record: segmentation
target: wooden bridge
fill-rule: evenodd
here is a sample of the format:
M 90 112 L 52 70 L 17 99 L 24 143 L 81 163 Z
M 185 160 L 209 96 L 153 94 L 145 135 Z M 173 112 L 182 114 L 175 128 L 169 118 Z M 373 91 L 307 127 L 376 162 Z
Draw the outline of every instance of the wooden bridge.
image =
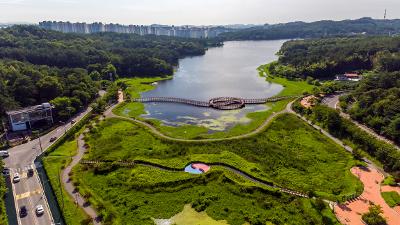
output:
M 301 96 L 277 96 L 279 97 L 262 98 L 246 99 L 234 97 L 220 97 L 211 99 L 208 101 L 202 101 L 182 98 L 170 97 L 152 97 L 138 98 L 132 99 L 132 101 L 145 103 L 154 102 L 177 103 L 191 105 L 199 107 L 209 107 L 222 110 L 230 110 L 242 108 L 247 104 L 264 104 L 268 102 L 273 102 L 280 101 L 285 99 L 296 98 Z

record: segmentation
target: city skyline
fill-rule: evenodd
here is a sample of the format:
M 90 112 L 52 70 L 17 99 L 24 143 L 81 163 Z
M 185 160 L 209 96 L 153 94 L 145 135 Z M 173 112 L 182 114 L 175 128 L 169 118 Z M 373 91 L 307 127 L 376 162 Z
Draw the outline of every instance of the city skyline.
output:
M 282 23 L 294 21 L 303 21 L 308 22 L 327 19 L 335 20 L 354 19 L 364 17 L 383 18 L 384 10 L 388 10 L 388 18 L 393 19 L 396 15 L 400 15 L 400 2 L 396 0 L 385 0 L 381 1 L 369 0 L 357 0 L 351 1 L 339 0 L 334 2 L 326 0 L 304 0 L 300 2 L 293 0 L 251 0 L 245 3 L 239 0 L 170 0 L 166 1 L 158 0 L 139 1 L 117 0 L 111 2 L 104 0 L 87 0 L 83 1 L 73 0 L 0 0 L 0 6 L 3 12 L 0 16 L 0 23 L 37 23 L 41 21 L 64 21 L 94 23 L 94 22 L 149 25 L 154 24 L 177 25 L 210 25 Z

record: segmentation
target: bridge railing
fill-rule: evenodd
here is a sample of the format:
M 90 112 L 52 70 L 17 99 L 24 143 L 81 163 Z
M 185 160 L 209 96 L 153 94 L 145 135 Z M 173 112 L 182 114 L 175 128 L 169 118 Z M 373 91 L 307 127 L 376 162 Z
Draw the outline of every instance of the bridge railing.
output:
M 179 103 L 197 106 L 204 107 L 211 107 L 210 101 L 202 101 L 189 99 L 172 97 L 146 97 L 142 98 L 136 98 L 132 99 L 133 101 L 138 102 L 162 102 Z M 287 99 L 301 97 L 299 96 L 277 96 L 279 97 L 262 98 L 246 99 L 242 99 L 245 104 L 263 104 L 269 102 L 274 102 Z M 242 98 L 228 97 L 218 97 L 220 98 L 215 98 L 213 99 L 218 99 L 220 101 L 230 101 L 233 99 L 240 99 Z M 228 109 L 234 108 L 236 107 L 222 107 Z

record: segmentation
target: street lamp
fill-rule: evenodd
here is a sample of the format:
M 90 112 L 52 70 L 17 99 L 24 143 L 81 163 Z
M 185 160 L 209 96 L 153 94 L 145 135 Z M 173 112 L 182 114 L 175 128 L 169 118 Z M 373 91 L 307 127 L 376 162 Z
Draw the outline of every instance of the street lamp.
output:
M 31 133 L 36 133 L 38 138 L 40 149 L 42 153 L 43 151 L 40 135 L 40 132 L 38 131 L 34 131 Z
M 58 122 L 64 125 L 64 129 L 66 135 L 67 132 L 66 125 L 68 125 L 64 122 L 60 121 Z

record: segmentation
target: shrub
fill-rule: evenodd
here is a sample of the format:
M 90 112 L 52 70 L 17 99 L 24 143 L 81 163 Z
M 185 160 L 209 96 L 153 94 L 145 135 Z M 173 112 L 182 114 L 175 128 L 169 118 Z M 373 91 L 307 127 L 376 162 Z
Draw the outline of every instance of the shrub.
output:
M 369 212 L 366 213 L 362 215 L 362 220 L 368 225 L 385 225 L 387 224 L 386 219 L 381 216 L 382 211 L 383 212 L 380 206 L 377 206 L 373 205 L 369 207 Z

